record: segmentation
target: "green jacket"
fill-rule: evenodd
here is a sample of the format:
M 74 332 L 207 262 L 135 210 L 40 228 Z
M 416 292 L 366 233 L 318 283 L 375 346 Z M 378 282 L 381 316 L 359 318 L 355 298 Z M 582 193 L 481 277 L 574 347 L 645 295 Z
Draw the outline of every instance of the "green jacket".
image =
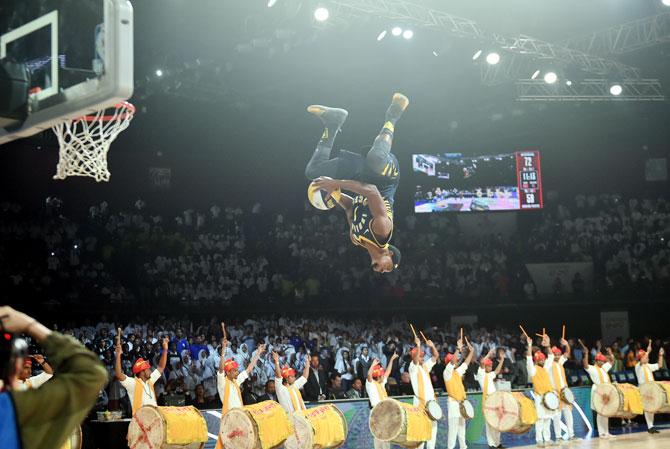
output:
M 38 389 L 11 392 L 15 408 L 23 449 L 57 449 L 61 447 L 77 425 L 81 424 L 95 403 L 99 393 L 107 381 L 107 373 L 97 356 L 71 337 L 54 332 L 41 344 L 55 372 L 55 376 Z

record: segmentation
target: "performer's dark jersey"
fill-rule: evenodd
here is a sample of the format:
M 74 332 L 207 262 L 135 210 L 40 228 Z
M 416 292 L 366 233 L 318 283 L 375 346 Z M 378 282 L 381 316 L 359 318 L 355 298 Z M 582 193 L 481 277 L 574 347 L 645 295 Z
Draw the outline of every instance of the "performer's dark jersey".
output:
M 392 236 L 393 228 L 388 236 L 383 237 L 374 235 L 371 226 L 374 219 L 373 215 L 369 207 L 367 198 L 362 195 L 357 195 L 353 198 L 352 215 L 352 220 L 350 230 L 350 237 L 354 245 L 364 246 L 365 241 L 381 248 L 387 248 Z M 393 222 L 393 199 L 382 196 L 388 218 Z

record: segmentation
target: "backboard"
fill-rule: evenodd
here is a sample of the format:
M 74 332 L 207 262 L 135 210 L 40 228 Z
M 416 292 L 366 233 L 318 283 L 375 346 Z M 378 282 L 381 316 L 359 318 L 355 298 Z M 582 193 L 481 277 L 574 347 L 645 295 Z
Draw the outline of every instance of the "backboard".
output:
M 0 144 L 19 138 L 26 137 L 48 129 L 66 119 L 80 117 L 112 106 L 131 97 L 133 89 L 133 10 L 129 0 L 1 0 L 0 5 L 0 62 L 5 58 L 26 65 L 30 76 L 30 92 L 28 117 L 19 128 L 8 130 L 0 127 Z

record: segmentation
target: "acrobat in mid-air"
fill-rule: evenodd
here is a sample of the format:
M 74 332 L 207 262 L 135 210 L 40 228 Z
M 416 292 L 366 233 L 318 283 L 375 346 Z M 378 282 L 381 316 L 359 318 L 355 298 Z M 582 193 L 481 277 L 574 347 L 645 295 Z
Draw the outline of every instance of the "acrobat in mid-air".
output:
M 393 232 L 393 214 L 394 196 L 399 183 L 399 165 L 397 159 L 391 152 L 395 124 L 409 104 L 408 98 L 400 93 L 395 93 L 387 110 L 383 126 L 366 156 L 340 149 L 338 156 L 331 159 L 331 151 L 336 137 L 348 115 L 348 110 L 317 105 L 308 106 L 307 110 L 321 119 L 325 128 L 314 152 L 306 167 L 305 173 L 308 179 L 313 181 L 308 188 L 308 199 L 317 208 L 325 210 L 333 208 L 337 202 L 344 210 L 350 226 L 350 238 L 353 244 L 364 248 L 370 255 L 372 270 L 386 274 L 399 266 L 401 255 L 399 249 L 390 244 Z M 344 193 L 349 191 L 353 196 Z

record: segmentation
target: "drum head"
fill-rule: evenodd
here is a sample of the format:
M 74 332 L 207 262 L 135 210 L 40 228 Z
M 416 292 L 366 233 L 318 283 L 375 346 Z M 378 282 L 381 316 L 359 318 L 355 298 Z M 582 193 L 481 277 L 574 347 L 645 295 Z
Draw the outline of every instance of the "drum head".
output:
M 573 404 L 575 401 L 574 393 L 568 388 L 567 387 L 562 390 L 562 397 L 565 402 L 569 404 Z
M 559 408 L 560 402 L 559 398 L 557 394 L 553 392 L 548 392 L 543 395 L 543 403 L 546 408 L 553 411 L 553 410 L 557 410 Z
M 607 417 L 612 417 L 616 416 L 619 410 L 623 410 L 623 406 L 619 392 L 613 384 L 601 384 L 596 387 L 593 396 L 593 407 L 596 412 Z
M 646 382 L 639 387 L 644 411 L 653 413 L 657 412 L 663 408 L 668 404 L 668 399 L 664 388 L 659 383 L 653 382 Z
M 507 432 L 515 428 L 520 422 L 520 414 L 521 416 L 520 404 L 510 392 L 497 391 L 489 396 L 488 395 L 484 404 L 484 416 L 487 423 L 495 429 L 502 432 Z
M 443 417 L 443 412 L 439 404 L 436 400 L 431 400 L 426 403 L 426 408 L 428 415 L 435 421 L 440 421 Z
M 470 419 L 474 418 L 474 407 L 471 402 L 466 399 L 462 403 L 462 408 L 461 406 L 462 413 L 466 419 Z
M 156 447 L 160 447 L 165 443 L 166 437 L 166 432 L 165 423 L 157 407 L 149 405 L 145 405 L 136 412 L 129 425 L 127 436 L 129 447 L 136 449 L 152 449 Z
M 308 420 L 304 417 L 297 413 L 293 413 L 292 420 L 294 428 L 294 433 L 288 438 L 284 444 L 286 449 L 312 449 L 313 445 L 314 430 Z
M 391 399 L 385 399 L 377 404 L 370 413 L 369 420 L 369 425 L 370 431 L 375 438 L 381 441 L 391 441 L 395 439 L 400 435 L 406 419 L 404 410 L 398 401 Z
M 221 419 L 220 436 L 223 446 L 227 449 L 255 449 L 258 437 L 257 432 L 256 425 L 245 410 L 241 408 L 235 408 L 228 411 Z

